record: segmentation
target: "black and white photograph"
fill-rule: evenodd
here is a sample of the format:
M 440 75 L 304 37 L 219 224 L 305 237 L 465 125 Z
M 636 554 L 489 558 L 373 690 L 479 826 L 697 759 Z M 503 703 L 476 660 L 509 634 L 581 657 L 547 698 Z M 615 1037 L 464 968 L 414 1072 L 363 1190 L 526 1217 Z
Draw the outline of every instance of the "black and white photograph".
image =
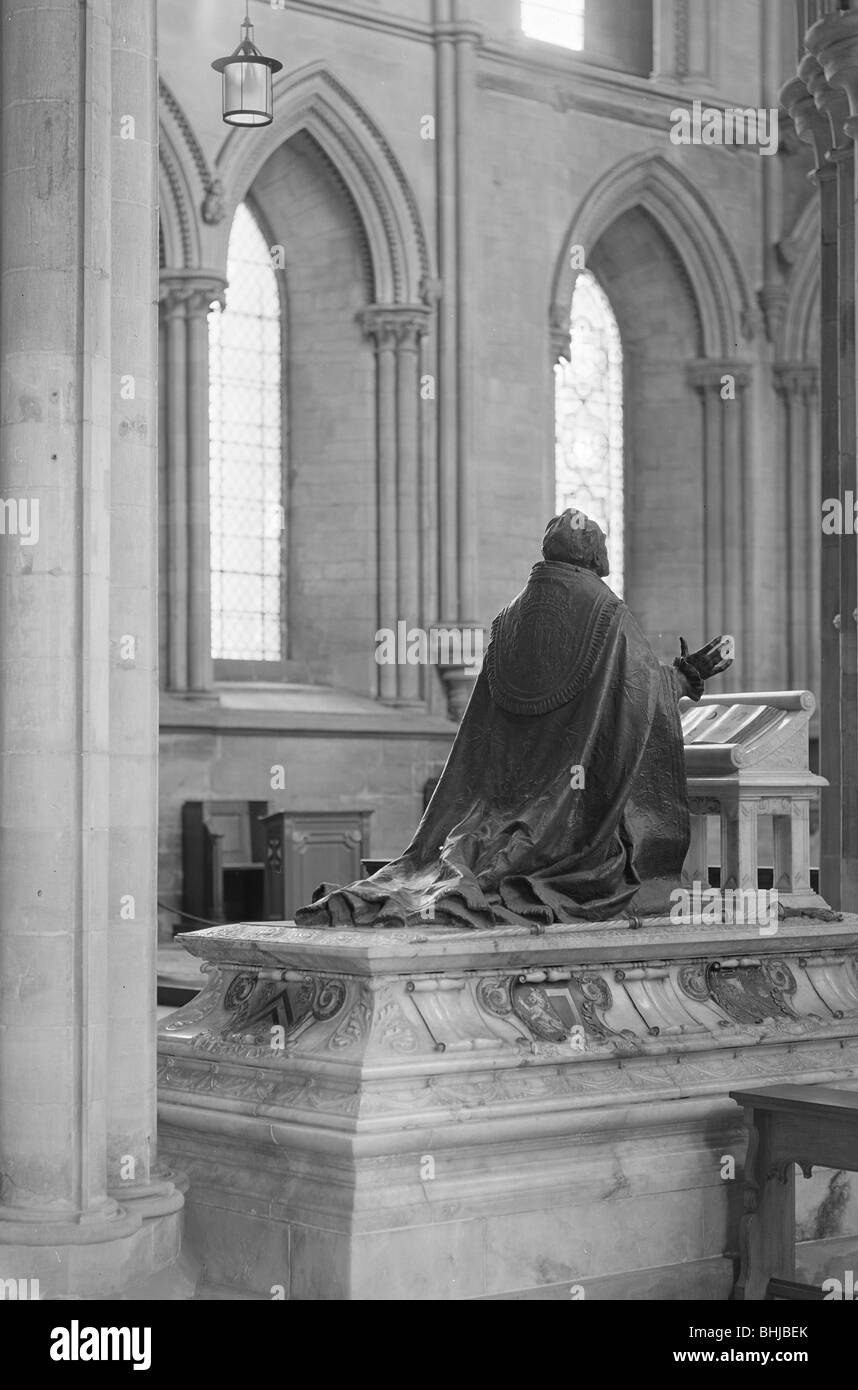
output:
M 843 1318 L 807 1303 L 858 1301 L 858 5 L 812 0 L 0 0 L 0 1315 L 33 1320 L 28 1364 L 60 1378 L 92 1363 L 168 1375 L 179 1334 L 218 1367 L 216 1303 L 542 1301 L 624 1305 L 616 1363 L 634 1375 L 643 1328 L 651 1373 L 680 1363 L 803 1364 L 820 1378 Z M 284 1317 L 243 1306 L 233 1334 L 265 1358 Z M 610 1312 L 570 1308 L 559 1327 L 616 1339 Z

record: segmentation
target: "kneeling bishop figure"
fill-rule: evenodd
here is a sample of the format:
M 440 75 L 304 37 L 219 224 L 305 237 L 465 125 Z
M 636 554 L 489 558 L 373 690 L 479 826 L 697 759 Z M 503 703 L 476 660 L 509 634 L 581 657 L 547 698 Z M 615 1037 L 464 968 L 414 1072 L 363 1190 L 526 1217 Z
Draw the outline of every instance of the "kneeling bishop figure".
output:
M 526 586 L 495 619 L 485 659 L 440 780 L 411 843 L 401 856 L 368 878 L 344 887 L 323 886 L 315 901 L 295 914 L 298 924 L 378 928 L 404 926 L 486 928 L 502 924 L 541 925 L 645 916 L 670 912 L 670 892 L 677 887 L 688 846 L 689 820 L 679 699 L 700 699 L 705 680 L 729 667 L 720 636 L 690 656 L 681 638 L 681 655 L 670 665 L 661 664 L 625 603 L 603 581 L 609 570 L 603 531 L 582 513 L 571 509 L 549 522 L 542 545 L 543 560 L 534 566 Z

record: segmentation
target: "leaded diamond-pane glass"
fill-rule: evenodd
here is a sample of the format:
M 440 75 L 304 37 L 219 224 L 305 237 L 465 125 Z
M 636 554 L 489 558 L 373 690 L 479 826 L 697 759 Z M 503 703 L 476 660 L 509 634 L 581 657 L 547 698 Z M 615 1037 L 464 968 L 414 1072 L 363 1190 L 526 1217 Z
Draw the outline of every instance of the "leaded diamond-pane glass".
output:
M 236 210 L 229 241 L 225 309 L 215 308 L 209 316 L 210 381 L 210 470 L 212 606 L 212 657 L 218 659 L 241 661 L 279 661 L 282 657 L 282 422 L 281 315 L 279 291 L 268 244 L 248 207 L 242 203 Z
M 591 272 L 579 272 L 572 300 L 570 360 L 555 367 L 556 451 L 556 504 L 558 513 L 575 506 L 596 520 L 606 534 L 611 573 L 609 584 L 621 596 L 623 591 L 623 357 L 619 329 L 608 298 Z
M 522 31 L 530 37 L 574 50 L 581 50 L 584 45 L 584 18 L 585 0 L 523 0 L 521 8 Z

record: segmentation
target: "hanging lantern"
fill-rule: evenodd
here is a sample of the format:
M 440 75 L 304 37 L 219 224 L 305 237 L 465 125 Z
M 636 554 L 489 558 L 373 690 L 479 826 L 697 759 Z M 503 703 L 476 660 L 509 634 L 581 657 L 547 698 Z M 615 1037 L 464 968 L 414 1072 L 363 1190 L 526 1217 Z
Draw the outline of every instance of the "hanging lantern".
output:
M 213 61 L 211 67 L 222 73 L 222 115 L 225 123 L 238 126 L 261 126 L 270 124 L 273 119 L 273 75 L 284 66 L 280 61 L 264 56 L 252 41 L 253 27 L 249 19 L 249 0 L 247 0 L 246 16 L 241 26 L 242 34 L 239 44 L 231 55 Z

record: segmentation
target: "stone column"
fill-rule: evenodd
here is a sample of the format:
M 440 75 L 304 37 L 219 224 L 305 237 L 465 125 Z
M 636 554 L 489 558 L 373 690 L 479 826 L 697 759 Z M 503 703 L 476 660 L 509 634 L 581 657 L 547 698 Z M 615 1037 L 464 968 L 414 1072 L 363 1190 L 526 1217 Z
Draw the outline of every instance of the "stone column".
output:
M 442 620 L 452 622 L 459 617 L 458 584 L 458 517 L 457 494 L 458 456 L 458 316 L 456 290 L 458 275 L 457 267 L 455 50 L 450 15 L 451 0 L 434 0 L 436 59 L 436 162 L 438 259 L 442 291 L 438 309 L 438 373 L 439 563 L 439 603 Z
M 724 453 L 724 608 L 728 633 L 735 635 L 737 660 L 728 673 L 728 689 L 753 686 L 755 653 L 754 634 L 755 606 L 752 600 L 753 504 L 751 492 L 752 473 L 747 453 L 748 428 L 747 419 L 747 389 L 750 379 L 748 368 L 730 363 L 724 373 L 732 378 L 735 396 L 724 401 L 723 433 Z
M 397 632 L 397 623 L 405 621 L 407 630 L 423 621 L 420 581 L 420 435 L 420 341 L 428 330 L 431 309 L 422 305 L 389 306 L 376 304 L 362 313 L 363 330 L 375 341 L 377 361 L 378 626 Z M 402 663 L 379 666 L 379 696 L 395 703 L 419 703 L 421 682 L 419 666 Z
M 475 116 L 475 52 L 482 39 L 482 31 L 467 18 L 468 0 L 434 0 L 433 16 L 436 51 L 437 185 L 439 268 L 442 288 L 438 316 L 439 353 L 438 408 L 438 474 L 439 496 L 438 523 L 440 625 L 449 630 L 457 629 L 462 647 L 471 643 L 478 603 L 478 480 L 475 455 L 474 412 L 478 388 L 476 375 L 477 311 L 476 299 L 478 261 L 477 228 L 469 214 L 468 190 L 475 176 L 471 165 Z M 457 665 L 441 668 L 451 718 L 459 719 L 473 684 L 474 669 Z
M 653 0 L 653 77 L 672 86 L 679 82 L 693 82 L 697 85 L 710 79 L 711 56 L 710 49 L 710 6 L 703 0 Z
M 662 81 L 676 76 L 675 67 L 674 0 L 653 0 L 653 63 L 652 78 Z
M 478 253 L 476 224 L 471 216 L 468 191 L 475 175 L 470 165 L 474 131 L 475 51 L 482 38 L 481 30 L 466 19 L 467 0 L 435 0 L 433 11 L 436 51 L 438 241 L 442 296 L 439 312 L 439 470 L 440 604 L 444 622 L 472 622 L 477 608 L 478 535 L 477 530 L 478 479 L 474 454 L 474 403 L 476 398 L 477 290 Z
M 813 631 L 818 636 L 818 621 L 809 623 L 808 594 L 812 591 L 814 566 L 818 561 L 820 529 L 820 508 L 817 496 L 818 472 L 811 450 L 812 433 L 808 416 L 813 409 L 817 370 L 815 366 L 800 363 L 778 365 L 775 369 L 775 383 L 783 402 L 784 422 L 787 517 L 786 560 L 787 590 L 788 682 L 792 688 L 812 688 L 816 665 Z
M 396 629 L 398 613 L 397 594 L 397 557 L 398 553 L 397 490 L 396 331 L 395 322 L 374 314 L 371 319 L 365 319 L 365 326 L 374 338 L 377 358 L 377 442 L 378 616 L 379 627 Z M 382 699 L 395 700 L 398 692 L 397 669 L 387 665 L 379 667 L 379 693 Z
M 420 339 L 427 329 L 427 313 L 401 316 L 399 327 L 397 350 L 397 430 L 398 452 L 397 522 L 398 586 L 401 618 L 418 623 L 422 615 L 420 588 L 420 522 L 419 489 L 420 429 L 419 421 Z M 419 667 L 406 664 L 399 669 L 399 702 L 417 703 L 420 699 L 421 679 Z
M 0 1109 L 0 1277 L 39 1277 L 41 1297 L 111 1297 L 167 1259 L 179 1236 L 176 1216 L 155 1228 L 141 1218 L 174 1212 L 182 1201 L 168 1181 L 145 1190 L 155 1206 L 133 1202 L 151 1174 L 154 1107 L 152 1046 L 154 1018 L 155 621 L 154 441 L 156 388 L 153 271 L 157 243 L 154 0 L 13 0 L 2 0 L 2 197 L 0 358 L 0 489 L 7 505 L 0 545 Z M 120 895 L 133 895 L 145 913 L 132 935 L 120 927 Z M 135 1177 L 126 1189 L 118 1179 L 119 1154 L 134 1159 Z
M 839 624 L 838 628 L 840 721 L 841 889 L 840 905 L 845 910 L 858 910 L 858 632 L 855 619 L 858 606 L 858 548 L 853 537 L 839 537 Z M 838 376 L 840 489 L 836 496 L 858 495 L 858 475 L 856 471 L 856 352 L 855 329 L 856 293 L 855 151 L 850 138 L 858 128 L 858 120 L 852 130 L 847 119 L 842 136 L 828 157 L 837 164 L 838 214 L 838 277 L 839 371 Z M 858 14 L 852 14 L 853 27 L 858 41 Z
M 110 589 L 110 853 L 108 963 L 109 987 L 108 1181 L 110 1194 L 123 1203 L 143 1202 L 146 1215 L 179 1209 L 183 1199 L 170 1181 L 155 1177 L 156 1119 L 155 1055 L 157 906 L 156 875 L 158 796 L 157 463 L 158 237 L 157 206 L 158 126 L 154 0 L 111 0 L 113 115 L 111 126 L 112 241 L 111 351 L 112 365 L 111 504 L 110 539 L 112 572 L 120 579 Z
M 721 858 L 720 885 L 723 890 L 739 890 L 745 893 L 756 893 L 758 884 L 758 841 L 757 806 L 754 801 L 743 801 L 738 795 L 734 798 L 722 798 L 720 813 L 721 829 Z
M 813 501 L 813 515 L 820 520 L 818 563 L 820 602 L 818 625 L 819 679 L 820 770 L 830 784 L 821 804 L 820 864 L 821 890 L 833 907 L 839 906 L 841 853 L 839 640 L 835 622 L 839 614 L 839 538 L 821 535 L 821 501 L 827 496 L 839 496 L 840 487 L 838 391 L 821 389 L 819 416 L 819 490 Z M 838 382 L 840 325 L 838 297 L 837 196 L 837 166 L 827 157 L 837 140 L 832 102 L 835 95 L 828 87 L 818 62 L 802 48 L 801 75 L 784 84 L 779 98 L 793 120 L 799 138 L 813 148 L 815 168 L 812 177 L 818 188 L 820 201 L 820 382 Z M 815 86 L 819 100 L 815 100 L 808 84 Z
M 858 132 L 858 11 L 832 13 L 814 24 L 804 39 L 811 56 L 800 64 L 799 73 L 831 127 L 828 161 L 836 167 L 836 191 L 823 201 L 823 266 L 822 299 L 823 359 L 820 377 L 823 438 L 822 496 L 841 498 L 856 493 L 856 356 L 855 333 L 856 273 L 855 212 L 855 137 Z M 831 784 L 823 809 L 822 829 L 823 891 L 835 906 L 847 911 L 858 910 L 858 710 L 858 633 L 854 616 L 858 608 L 858 557 L 853 536 L 822 536 L 822 648 L 821 771 Z M 836 340 L 836 372 L 831 373 Z M 844 93 L 849 107 L 842 107 Z
M 45 8 L 36 0 L 4 0 L 2 7 L 2 272 L 0 466 L 3 499 L 17 499 L 17 518 L 0 539 L 0 745 L 0 1009 L 0 1262 L 5 1242 L 46 1243 L 81 1227 L 96 1241 L 129 1227 L 106 1194 L 108 766 L 110 494 L 110 21 L 107 0 L 80 6 L 72 0 Z
M 166 394 L 165 385 L 160 375 L 161 364 L 167 362 L 167 329 L 163 314 L 159 312 L 158 319 L 158 461 L 157 480 L 158 502 L 158 613 L 159 681 L 167 681 L 168 677 L 161 675 L 168 671 L 170 659 L 168 642 L 169 624 L 167 605 L 169 591 L 167 581 L 169 544 L 169 512 L 166 464 L 168 452 Z
M 723 627 L 723 560 L 722 539 L 724 526 L 721 469 L 722 447 L 722 415 L 720 393 L 720 373 L 715 365 L 700 363 L 693 369 L 692 380 L 701 397 L 703 412 L 704 460 L 704 632 L 715 636 Z
M 163 473 L 166 485 L 166 565 L 163 577 L 167 600 L 167 663 L 165 686 L 172 691 L 181 692 L 188 690 L 188 651 L 187 628 L 188 615 L 187 524 L 187 388 L 185 298 L 168 285 L 162 299 L 165 355 L 161 365 L 161 391 L 166 403 L 165 445 L 166 451 Z
M 478 389 L 476 362 L 478 326 L 478 224 L 472 214 L 470 191 L 478 172 L 471 164 L 476 118 L 474 111 L 475 75 L 475 52 L 481 40 L 481 30 L 460 20 L 467 0 L 453 0 L 455 55 L 457 261 L 456 272 L 459 395 L 458 400 L 458 549 L 459 621 L 469 623 L 475 621 L 478 604 L 478 480 L 475 452 L 474 412 Z
M 805 617 L 809 648 L 808 687 L 819 699 L 821 690 L 820 664 L 821 558 L 821 527 L 813 524 L 810 519 L 807 530 L 808 543 L 806 565 Z M 807 461 L 805 476 L 806 489 L 804 507 L 808 519 L 818 518 L 822 495 L 820 475 L 819 378 L 819 369 L 815 368 L 813 374 L 804 378 L 805 457 Z
M 805 799 L 790 799 L 784 803 L 787 814 L 773 814 L 773 886 L 779 893 L 800 894 L 811 894 L 810 869 L 810 801 Z
M 783 160 L 777 157 L 764 159 L 761 171 L 762 219 L 763 226 L 762 253 L 764 276 L 758 295 L 769 342 L 775 343 L 779 340 L 788 298 L 782 262 L 779 251 L 784 219 Z M 768 108 L 777 105 L 777 87 L 782 75 L 782 24 L 790 21 L 781 0 L 764 0 L 760 12 L 760 107 Z
M 188 521 L 188 684 L 192 693 L 208 693 L 212 686 L 211 627 L 211 553 L 209 417 L 209 364 L 208 313 L 220 290 L 213 284 L 195 287 L 186 300 L 188 391 L 187 517 Z
M 830 785 L 821 802 L 820 864 L 822 892 L 837 907 L 840 891 L 841 827 L 839 806 L 840 762 L 839 638 L 834 624 L 839 612 L 839 538 L 821 535 L 821 525 L 815 543 L 818 607 L 815 628 L 815 649 L 820 656 L 817 687 L 819 693 L 820 769 Z M 813 148 L 815 167 L 811 177 L 818 189 L 820 204 L 820 380 L 837 381 L 840 325 L 838 299 L 837 214 L 837 168 L 827 157 L 836 139 L 834 125 L 808 89 L 808 80 L 821 87 L 820 99 L 830 107 L 834 93 L 828 88 L 818 63 L 804 48 L 802 31 L 800 72 L 804 74 L 785 83 L 779 98 L 793 120 L 799 138 Z M 818 423 L 817 486 L 809 513 L 821 520 L 821 503 L 826 496 L 838 496 L 840 486 L 839 447 L 839 407 L 836 389 L 820 392 L 819 409 L 813 423 Z
M 165 469 L 169 498 L 167 575 L 168 651 L 167 687 L 173 691 L 206 696 L 212 695 L 210 530 L 209 380 L 208 315 L 213 303 L 223 302 L 225 280 L 217 272 L 198 269 L 161 271 L 160 290 L 168 356 L 161 369 L 167 395 L 166 432 L 169 451 Z
M 691 365 L 689 378 L 700 394 L 703 411 L 704 455 L 704 607 L 707 639 L 722 634 L 733 636 L 736 642 L 736 663 L 723 677 L 726 689 L 746 688 L 753 678 L 753 637 L 747 600 L 750 571 L 747 530 L 749 521 L 746 400 L 750 374 L 746 364 L 703 360 Z

